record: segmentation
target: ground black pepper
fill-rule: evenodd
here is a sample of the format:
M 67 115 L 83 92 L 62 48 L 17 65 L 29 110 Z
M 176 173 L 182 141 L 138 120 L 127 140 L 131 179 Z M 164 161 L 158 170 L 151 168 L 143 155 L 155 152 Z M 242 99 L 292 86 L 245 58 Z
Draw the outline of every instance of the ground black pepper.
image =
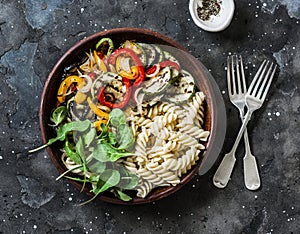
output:
M 220 11 L 220 7 L 221 1 L 215 0 L 202 0 L 202 7 L 199 6 L 197 9 L 197 13 L 199 18 L 204 21 L 205 21 L 209 20 L 211 15 L 217 15 L 219 12 Z

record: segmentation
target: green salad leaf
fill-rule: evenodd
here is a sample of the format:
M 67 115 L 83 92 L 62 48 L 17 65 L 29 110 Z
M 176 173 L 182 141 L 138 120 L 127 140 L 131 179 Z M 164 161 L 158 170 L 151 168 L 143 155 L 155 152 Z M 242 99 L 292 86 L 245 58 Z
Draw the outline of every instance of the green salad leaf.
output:
M 63 122 L 66 118 L 68 111 L 66 106 L 60 106 L 58 107 L 54 110 L 50 119 L 54 124 L 54 126 L 57 126 Z

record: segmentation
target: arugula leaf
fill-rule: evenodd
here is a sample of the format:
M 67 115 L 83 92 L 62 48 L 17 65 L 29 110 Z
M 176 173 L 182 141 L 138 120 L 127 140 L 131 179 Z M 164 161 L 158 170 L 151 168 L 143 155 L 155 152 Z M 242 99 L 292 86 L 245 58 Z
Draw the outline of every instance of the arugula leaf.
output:
M 123 166 L 118 165 L 116 164 L 114 168 L 114 169 L 119 171 L 121 176 L 120 181 L 117 186 L 119 188 L 127 190 L 131 190 L 135 188 L 137 186 L 139 179 L 140 178 L 136 175 L 130 172 Z
M 81 137 L 79 137 L 76 144 L 76 152 L 80 155 L 83 162 L 85 162 L 86 156 L 85 158 L 86 153 L 85 155 L 85 149 L 83 141 L 83 138 Z
M 89 200 L 82 203 L 79 205 L 83 205 L 88 203 L 95 199 L 99 194 L 115 186 L 119 183 L 120 177 L 120 175 L 118 171 L 117 170 L 109 169 L 107 170 L 106 170 L 100 175 L 99 180 L 96 185 L 97 186 L 93 188 L 93 192 L 95 195 L 90 199 Z
M 99 180 L 97 184 L 97 187 L 93 190 L 95 194 L 103 192 L 110 188 L 115 186 L 119 183 L 120 179 L 120 173 L 116 170 L 111 169 L 107 169 L 100 175 Z
M 83 135 L 83 139 L 87 147 L 89 147 L 91 143 L 95 140 L 96 134 L 96 129 L 92 126 L 90 125 L 89 131 Z
M 65 119 L 67 115 L 67 113 L 68 111 L 66 106 L 60 106 L 58 107 L 54 110 L 50 119 L 55 125 L 53 126 L 57 126 L 62 123 Z
M 115 148 L 108 143 L 106 142 L 101 142 L 97 144 L 93 152 L 92 153 L 93 158 L 101 162 L 113 162 L 120 158 L 125 157 L 132 155 L 132 153 L 122 151 Z
M 82 186 L 81 190 L 82 192 L 86 184 L 87 180 L 86 174 L 87 174 L 86 160 L 86 156 L 84 148 L 83 139 L 82 137 L 79 137 L 77 142 L 76 145 L 76 151 L 80 156 L 82 160 L 82 163 L 81 163 L 83 167 L 84 177 L 83 186 Z
M 96 162 L 90 165 L 88 165 L 89 170 L 94 173 L 99 174 L 103 173 L 105 171 L 106 167 L 106 163 L 100 162 L 101 161 L 96 161 Z
M 117 189 L 115 189 L 117 197 L 120 199 L 124 201 L 129 201 L 133 199 L 128 195 L 124 193 L 119 189 L 115 188 Z
M 88 120 L 83 120 L 85 121 L 76 121 L 67 123 L 59 127 L 57 131 L 57 136 L 53 138 L 49 139 L 49 140 L 46 144 L 39 147 L 35 149 L 29 151 L 29 153 L 32 153 L 42 149 L 58 141 L 64 141 L 68 133 L 74 131 L 83 132 L 87 130 L 91 124 L 92 123 Z
M 66 138 L 64 146 L 64 149 L 69 158 L 77 164 L 81 164 L 82 162 L 80 155 L 75 151 L 72 148 L 71 144 L 68 139 L 69 138 Z
M 111 145 L 115 145 L 117 142 L 116 135 L 112 132 L 108 132 L 108 136 L 107 134 L 108 138 L 108 140 Z
M 117 134 L 118 148 L 121 149 L 126 149 L 130 148 L 133 144 L 134 142 L 134 138 L 131 131 L 130 127 L 126 124 L 122 124 L 118 126 L 117 130 Z
M 86 120 L 82 121 L 75 121 L 67 123 L 58 128 L 56 137 L 49 140 L 47 144 L 51 144 L 59 140 L 60 141 L 64 141 L 67 134 L 68 133 L 72 131 L 83 132 L 84 132 L 90 127 L 91 123 L 89 120 Z
M 122 110 L 116 108 L 112 110 L 109 115 L 110 118 L 110 122 L 112 126 L 117 127 L 122 124 L 126 124 L 126 117 Z

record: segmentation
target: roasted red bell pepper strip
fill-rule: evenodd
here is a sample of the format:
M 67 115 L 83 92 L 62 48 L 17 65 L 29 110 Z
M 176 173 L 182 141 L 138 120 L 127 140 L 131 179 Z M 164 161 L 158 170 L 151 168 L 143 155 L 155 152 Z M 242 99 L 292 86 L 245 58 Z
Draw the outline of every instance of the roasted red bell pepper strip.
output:
M 106 87 L 104 87 L 100 88 L 98 95 L 98 101 L 102 104 L 110 108 L 123 108 L 128 102 L 130 98 L 131 94 L 131 86 L 130 81 L 126 78 L 122 78 L 122 81 L 126 88 L 126 91 L 121 102 L 117 103 L 110 102 L 105 99 L 105 91 Z
M 170 60 L 165 60 L 159 63 L 159 64 L 161 68 L 168 67 L 168 66 L 173 67 L 174 67 L 178 72 L 180 68 L 178 64 L 178 63 L 175 62 Z
M 133 66 L 137 67 L 139 75 L 138 76 L 135 80 L 133 86 L 137 87 L 138 86 L 144 81 L 145 74 L 144 73 L 144 69 L 143 65 L 141 61 L 134 51 L 128 48 L 119 48 L 112 53 L 108 60 L 108 63 L 111 64 L 115 65 L 116 64 L 116 60 L 119 55 L 126 55 L 130 56 L 133 61 L 135 65 Z
M 176 62 L 169 60 L 165 60 L 157 64 L 155 64 L 148 68 L 145 72 L 146 75 L 150 76 L 156 72 L 157 72 L 157 69 L 161 69 L 169 66 L 175 68 L 178 72 L 180 68 L 179 66 Z
M 155 73 L 157 69 L 157 65 L 153 65 L 150 67 L 145 71 L 146 75 L 150 75 L 154 73 L 154 71 Z

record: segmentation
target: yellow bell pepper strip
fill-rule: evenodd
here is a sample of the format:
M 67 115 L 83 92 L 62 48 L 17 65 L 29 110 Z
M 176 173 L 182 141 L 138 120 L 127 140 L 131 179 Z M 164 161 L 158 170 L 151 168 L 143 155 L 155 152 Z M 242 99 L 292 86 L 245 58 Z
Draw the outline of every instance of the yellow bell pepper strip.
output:
M 94 54 L 95 62 L 99 67 L 100 70 L 104 72 L 107 72 L 107 68 L 104 62 L 99 56 L 100 55 L 98 55 L 96 50 L 94 50 Z
M 97 131 L 101 131 L 102 129 L 101 130 L 101 125 L 102 123 L 105 124 L 109 121 L 106 119 L 101 119 L 103 120 L 98 120 L 93 123 L 94 127 L 96 130 Z
M 60 103 L 63 103 L 65 101 L 66 95 L 68 91 L 72 84 L 77 83 L 77 86 L 81 86 L 83 85 L 85 81 L 84 78 L 78 76 L 72 75 L 70 76 L 69 76 L 61 82 L 60 86 L 57 93 L 57 98 Z
M 129 73 L 123 70 L 118 72 L 119 75 L 123 77 L 128 79 L 133 80 L 137 79 L 139 75 L 138 70 L 139 69 L 135 66 L 132 66 L 131 68 L 131 72 Z
M 109 119 L 109 114 L 99 109 L 95 103 L 94 104 L 90 97 L 88 97 L 87 100 L 88 104 L 91 109 L 98 117 L 106 119 Z
M 75 102 L 79 104 L 81 104 L 86 100 L 87 96 L 88 95 L 82 92 L 78 91 L 77 92 L 74 97 Z
M 128 57 L 126 58 L 122 56 L 118 56 L 116 60 L 116 70 L 119 75 L 123 77 L 128 79 L 133 80 L 138 78 L 139 74 L 138 68 L 135 66 L 130 66 L 129 60 L 131 59 Z
M 96 50 L 102 49 L 101 50 L 102 54 L 105 49 L 105 45 L 106 47 L 108 43 L 108 47 L 106 55 L 109 56 L 110 56 L 110 55 L 113 51 L 114 50 L 114 46 L 113 41 L 109 38 L 102 38 L 96 45 Z
M 139 87 L 137 86 L 141 85 L 144 80 L 145 75 L 144 72 L 144 68 L 142 63 L 140 59 L 133 50 L 126 48 L 119 48 L 112 53 L 108 60 L 108 64 L 112 64 L 115 65 L 116 63 L 117 57 L 121 55 L 125 55 L 131 57 L 135 65 L 135 66 L 138 70 L 138 76 L 135 80 L 133 84 L 134 87 Z

